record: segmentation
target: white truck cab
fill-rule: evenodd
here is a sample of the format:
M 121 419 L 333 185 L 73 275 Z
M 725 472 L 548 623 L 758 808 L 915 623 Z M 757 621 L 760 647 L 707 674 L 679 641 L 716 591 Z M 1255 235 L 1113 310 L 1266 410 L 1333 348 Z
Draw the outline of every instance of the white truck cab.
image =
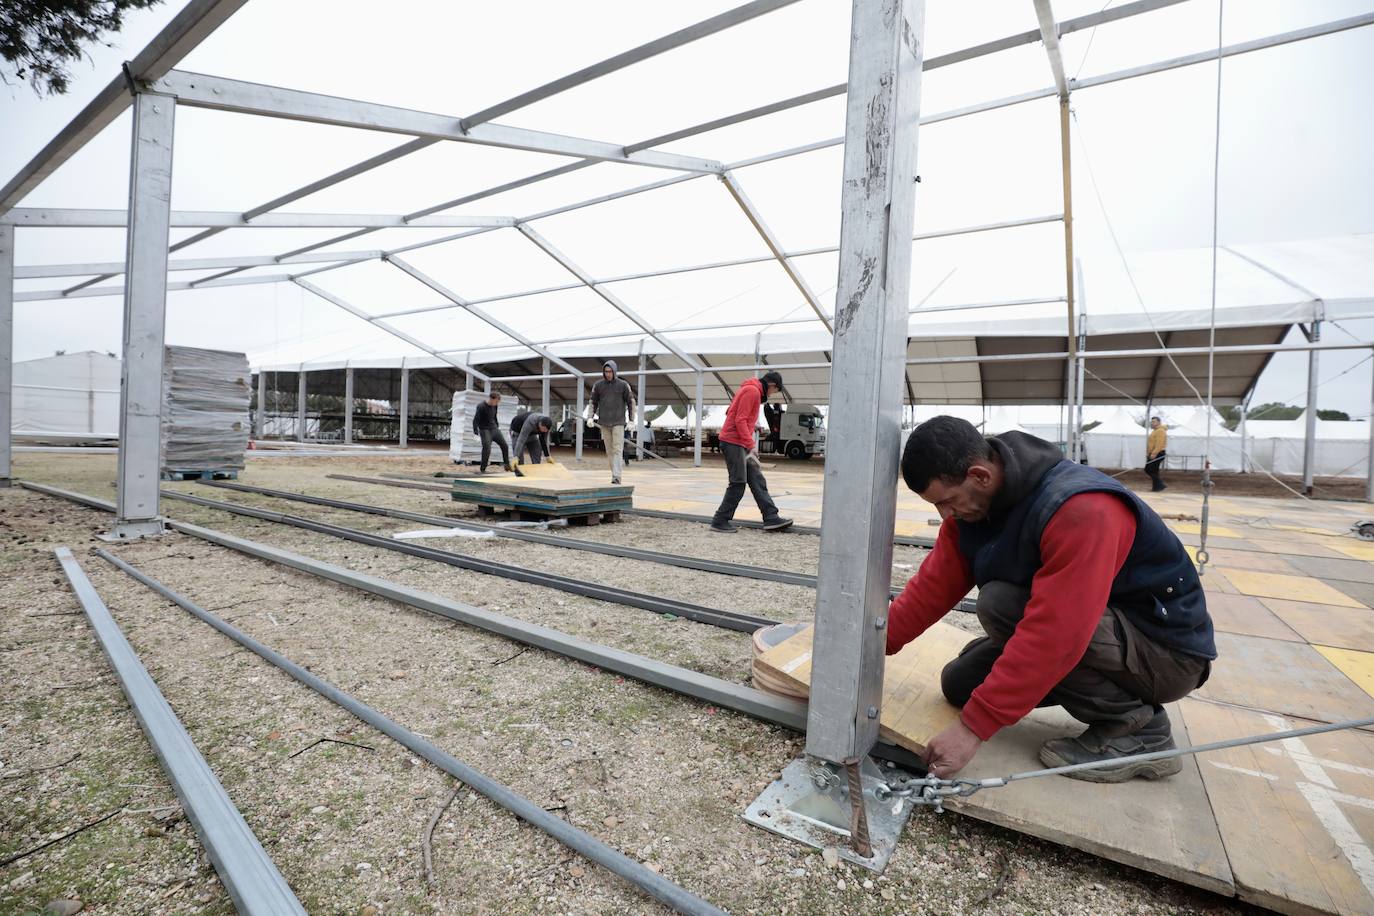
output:
M 826 436 L 824 417 L 817 406 L 808 404 L 791 403 L 786 405 L 780 421 L 779 433 L 776 438 L 760 433 L 762 451 L 784 454 L 791 460 L 805 460 L 817 455 L 824 455 Z

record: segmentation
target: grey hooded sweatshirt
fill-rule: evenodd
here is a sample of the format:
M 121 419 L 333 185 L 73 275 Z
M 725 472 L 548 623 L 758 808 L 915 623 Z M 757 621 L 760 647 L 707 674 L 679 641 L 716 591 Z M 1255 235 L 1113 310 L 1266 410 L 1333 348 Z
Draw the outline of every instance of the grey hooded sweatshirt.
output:
M 603 378 L 594 384 L 591 394 L 591 409 L 600 425 L 611 426 L 624 426 L 636 408 L 634 395 L 629 384 L 618 377 L 618 363 L 614 360 L 607 360 L 603 365 Z M 608 381 L 604 377 L 604 370 L 608 366 L 612 372 L 612 379 Z

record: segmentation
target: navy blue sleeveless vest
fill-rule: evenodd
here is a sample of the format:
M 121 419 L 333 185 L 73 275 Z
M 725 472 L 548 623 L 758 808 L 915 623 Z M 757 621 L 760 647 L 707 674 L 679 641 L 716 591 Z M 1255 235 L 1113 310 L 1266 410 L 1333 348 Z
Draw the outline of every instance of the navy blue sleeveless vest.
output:
M 1120 483 L 1095 469 L 1063 460 L 1057 447 L 1021 432 L 988 438 L 1001 457 L 1008 476 L 1003 488 L 1015 502 L 995 509 L 986 520 L 974 523 L 957 522 L 959 551 L 969 559 L 977 586 L 998 580 L 1028 587 L 1042 563 L 1039 549 L 1042 533 L 1055 512 L 1072 496 L 1088 492 L 1106 492 L 1119 496 L 1133 511 L 1137 520 L 1134 542 L 1122 567 L 1112 583 L 1108 604 L 1122 611 L 1149 639 L 1188 654 L 1210 659 L 1216 658 L 1213 628 L 1199 577 L 1180 541 L 1149 506 Z

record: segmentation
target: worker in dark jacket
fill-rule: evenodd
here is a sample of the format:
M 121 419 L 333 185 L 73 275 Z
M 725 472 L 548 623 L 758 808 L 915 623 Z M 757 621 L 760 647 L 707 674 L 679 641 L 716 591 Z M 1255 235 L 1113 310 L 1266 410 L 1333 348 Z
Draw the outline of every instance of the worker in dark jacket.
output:
M 620 484 L 623 467 L 624 436 L 627 423 L 635 423 L 636 402 L 629 384 L 618 377 L 618 364 L 614 359 L 603 362 L 602 378 L 596 382 L 591 391 L 591 399 L 587 412 L 588 423 L 595 421 L 600 430 L 613 484 Z
M 770 371 L 760 378 L 748 379 L 739 386 L 728 408 L 720 436 L 721 449 L 726 461 L 729 482 L 722 501 L 713 518 L 709 530 L 720 533 L 733 533 L 739 530 L 732 519 L 747 486 L 752 493 L 761 513 L 765 530 L 783 530 L 792 525 L 792 519 L 782 518 L 768 491 L 767 484 L 761 469 L 754 437 L 762 402 L 782 389 L 782 378 L 778 372 Z
M 530 457 L 529 464 L 541 464 L 544 456 L 549 453 L 548 434 L 553 424 L 549 416 L 530 411 L 522 415 L 524 418 L 513 446 L 514 453 L 517 461 L 522 461 L 527 450 Z
M 1217 649 L 1200 579 L 1181 543 L 1150 507 L 1115 480 L 1094 469 L 1064 460 L 1059 447 L 1019 431 L 985 438 L 967 421 L 942 415 L 918 426 L 907 442 L 900 467 L 907 486 L 936 507 L 943 520 L 934 548 L 889 610 L 886 651 L 894 654 L 945 615 L 976 585 L 978 617 L 987 635 L 973 640 L 941 672 L 945 698 L 962 709 L 959 720 L 929 741 L 925 756 L 931 772 L 944 778 L 966 766 L 983 742 L 1039 706 L 1059 705 L 1089 727 L 1079 735 L 1046 741 L 1039 759 L 1049 768 L 1175 748 L 1165 704 L 1182 698 L 1206 682 Z M 1134 777 L 1163 778 L 1181 771 L 1178 758 L 1102 766 L 1065 775 L 1094 782 L 1122 782 Z
M 502 454 L 502 464 L 505 470 L 510 471 L 510 462 L 509 445 L 500 429 L 498 421 L 498 410 L 501 398 L 500 393 L 492 392 L 484 402 L 478 404 L 474 412 L 472 428 L 481 441 L 480 472 L 485 473 L 489 464 L 492 442 L 498 444 Z

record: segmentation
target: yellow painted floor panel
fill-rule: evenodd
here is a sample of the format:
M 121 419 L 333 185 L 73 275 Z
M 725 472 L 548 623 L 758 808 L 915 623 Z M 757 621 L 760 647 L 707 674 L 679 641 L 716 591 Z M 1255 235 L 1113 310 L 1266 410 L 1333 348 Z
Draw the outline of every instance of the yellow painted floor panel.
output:
M 1222 568 L 1226 578 L 1243 594 L 1264 598 L 1273 598 L 1349 607 L 1362 607 L 1359 601 L 1312 577 L 1276 574 L 1244 570 Z
M 1320 645 L 1313 646 L 1334 665 L 1370 696 L 1374 698 L 1374 652 L 1359 651 Z

